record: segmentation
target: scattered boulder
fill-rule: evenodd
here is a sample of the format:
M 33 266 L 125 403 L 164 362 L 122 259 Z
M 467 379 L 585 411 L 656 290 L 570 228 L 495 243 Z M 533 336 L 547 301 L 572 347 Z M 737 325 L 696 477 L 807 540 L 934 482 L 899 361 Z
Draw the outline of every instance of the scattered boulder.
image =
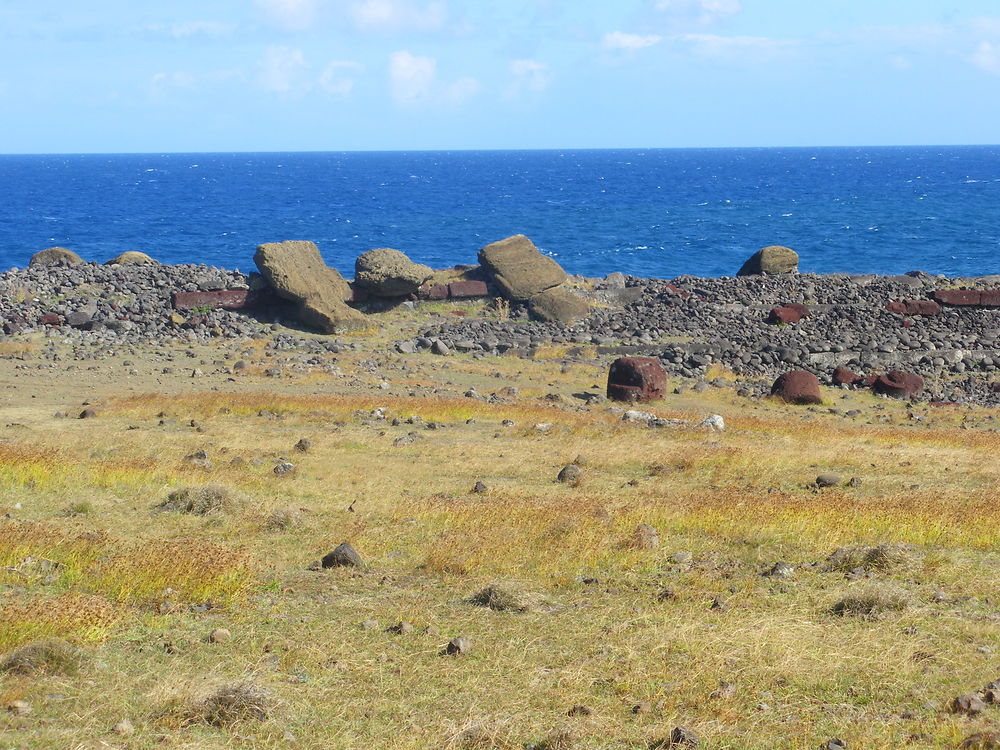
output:
M 658 360 L 651 357 L 622 357 L 612 363 L 609 370 L 607 392 L 608 399 L 633 403 L 662 399 L 666 393 L 666 374 Z
M 949 705 L 949 712 L 969 716 L 976 716 L 981 713 L 986 709 L 986 705 L 977 694 L 969 694 L 954 698 Z
M 466 654 L 471 650 L 472 644 L 470 640 L 464 636 L 458 636 L 450 641 L 445 648 L 445 652 L 449 655 L 457 656 Z
M 803 316 L 798 310 L 790 306 L 779 306 L 771 309 L 766 322 L 776 325 L 786 324 L 793 324 L 799 322 Z
M 851 386 L 859 383 L 863 380 L 863 376 L 839 365 L 834 371 L 832 377 L 833 384 L 838 386 L 845 385 Z
M 262 275 L 279 296 L 296 303 L 299 321 L 324 333 L 363 328 L 368 325 L 363 314 L 347 306 L 344 301 L 352 297 L 351 288 L 339 273 L 325 264 L 316 245 L 308 241 L 287 241 L 276 243 L 268 243 L 258 246 L 254 260 Z
M 924 382 L 920 376 L 897 370 L 893 370 L 877 378 L 872 389 L 877 393 L 884 394 L 894 398 L 907 399 L 918 396 L 923 392 Z
M 795 370 L 781 375 L 776 379 L 771 389 L 771 395 L 778 397 L 787 403 L 800 405 L 817 404 L 822 404 L 819 382 L 815 375 L 803 370 Z
M 676 726 L 671 732 L 670 736 L 654 743 L 649 747 L 658 749 L 663 748 L 673 748 L 696 747 L 700 744 L 701 740 L 700 736 L 691 729 L 684 726 Z
M 958 747 L 962 750 L 1000 750 L 1000 732 L 990 731 L 970 735 L 963 740 Z
M 565 325 L 573 325 L 589 315 L 590 307 L 586 301 L 563 286 L 557 286 L 535 295 L 528 300 L 528 307 L 532 317 L 545 322 L 553 322 Z
M 645 550 L 658 548 L 659 544 L 659 538 L 657 530 L 649 524 L 644 523 L 638 525 L 633 533 L 632 540 L 632 546 L 637 549 Z
M 223 643 L 228 641 L 232 638 L 231 631 L 225 628 L 217 628 L 212 630 L 208 637 L 209 643 Z
M 516 301 L 525 302 L 545 291 L 564 283 L 566 279 L 566 273 L 553 259 L 542 254 L 527 236 L 519 234 L 491 244 L 483 248 L 478 255 L 479 261 L 490 274 L 497 285 L 506 297 Z
M 575 485 L 581 481 L 583 472 L 581 468 L 575 464 L 568 464 L 562 468 L 557 476 L 557 480 L 562 483 L 572 484 Z
M 390 248 L 377 248 L 364 253 L 357 258 L 355 265 L 355 282 L 363 287 L 376 297 L 398 297 L 413 294 L 433 275 L 433 270 L 428 266 L 413 262 L 401 251 Z
M 363 567 L 364 563 L 358 552 L 347 542 L 343 542 L 321 559 L 322 568 L 343 567 Z
M 73 266 L 85 263 L 85 261 L 76 253 L 66 248 L 56 246 L 38 252 L 33 255 L 29 262 L 29 267 L 52 266 Z
M 146 253 L 135 251 L 126 251 L 106 261 L 103 265 L 117 265 L 140 264 L 157 264 L 158 262 Z
M 815 481 L 815 485 L 820 488 L 825 488 L 838 486 L 843 481 L 839 475 L 831 473 L 825 473 L 818 476 Z
M 769 246 L 762 249 L 750 257 L 737 272 L 737 276 L 757 275 L 766 274 L 770 275 L 786 273 L 795 273 L 798 269 L 798 254 L 789 248 L 782 246 Z
M 795 576 L 795 569 L 793 565 L 784 561 L 778 561 L 773 564 L 773 566 L 763 573 L 763 577 L 778 579 L 787 579 Z

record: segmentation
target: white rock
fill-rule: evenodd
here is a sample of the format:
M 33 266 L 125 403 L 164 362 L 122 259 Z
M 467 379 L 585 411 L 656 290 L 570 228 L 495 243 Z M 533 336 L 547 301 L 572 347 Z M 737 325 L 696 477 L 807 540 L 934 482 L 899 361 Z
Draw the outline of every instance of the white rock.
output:
M 698 428 L 706 428 L 711 431 L 716 432 L 721 432 L 725 431 L 725 421 L 721 415 L 712 415 L 698 424 Z

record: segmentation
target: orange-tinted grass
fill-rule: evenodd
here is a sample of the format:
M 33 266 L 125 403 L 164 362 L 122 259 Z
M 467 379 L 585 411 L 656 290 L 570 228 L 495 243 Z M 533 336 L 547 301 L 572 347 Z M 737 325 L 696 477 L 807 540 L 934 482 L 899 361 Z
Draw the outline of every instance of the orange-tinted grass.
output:
M 326 412 L 322 417 L 348 418 L 355 412 L 386 408 L 390 416 L 418 415 L 427 420 L 450 422 L 463 421 L 472 417 L 559 422 L 573 424 L 616 421 L 620 418 L 612 414 L 577 413 L 565 411 L 540 403 L 490 404 L 466 398 L 422 398 L 360 395 L 356 396 L 296 396 L 271 393 L 202 393 L 168 396 L 152 393 L 112 400 L 103 411 L 107 414 L 126 414 L 150 417 L 167 407 L 173 413 L 207 418 L 218 415 L 220 409 L 229 409 L 231 413 L 239 415 L 256 415 L 261 409 L 284 414 L 297 414 L 308 417 L 310 412 Z
M 183 602 L 226 604 L 243 596 L 254 581 L 250 557 L 245 551 L 200 539 L 117 541 L 99 532 L 68 533 L 44 524 L 9 522 L 0 524 L 0 580 L 27 586 L 43 582 L 101 595 L 121 604 L 131 604 L 160 599 Z
M 103 488 L 135 486 L 145 486 L 169 482 L 172 478 L 171 474 L 150 466 L 150 462 L 136 459 L 97 460 L 76 456 L 68 451 L 44 446 L 21 444 L 0 444 L 0 485 L 34 488 L 77 487 L 82 485 Z
M 676 534 L 714 539 L 765 538 L 814 553 L 827 552 L 838 545 L 889 542 L 933 546 L 962 546 L 983 550 L 995 549 L 1000 541 L 1000 498 L 905 494 L 862 499 L 845 492 L 827 492 L 811 495 L 749 492 L 743 489 L 723 488 L 716 491 L 631 496 L 621 499 L 594 497 L 582 492 L 555 497 L 493 492 L 485 501 L 436 496 L 410 500 L 396 508 L 399 516 L 418 520 L 411 530 L 417 537 L 405 540 L 421 549 L 424 568 L 433 572 L 455 574 L 498 574 L 571 578 L 587 570 L 643 568 L 659 564 L 656 550 L 634 550 L 630 542 L 635 528 L 642 523 L 652 524 L 665 540 Z
M 121 620 L 123 613 L 104 597 L 71 592 L 47 599 L 16 597 L 5 601 L 0 611 L 0 650 L 7 650 L 32 641 L 53 637 L 66 637 L 85 642 L 98 642 L 104 639 L 115 625 Z

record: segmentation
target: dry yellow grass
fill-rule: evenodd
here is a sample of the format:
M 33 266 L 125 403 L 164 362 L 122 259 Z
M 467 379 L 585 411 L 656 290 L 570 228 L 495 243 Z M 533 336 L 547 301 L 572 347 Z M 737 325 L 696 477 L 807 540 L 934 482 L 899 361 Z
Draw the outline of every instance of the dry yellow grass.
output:
M 856 747 L 900 747 L 920 734 L 919 747 L 954 747 L 965 736 L 1000 719 L 999 708 L 971 720 L 944 712 L 945 702 L 995 679 L 1000 581 L 993 574 L 1000 552 L 997 434 L 958 427 L 965 414 L 943 414 L 930 428 L 872 423 L 775 404 L 746 402 L 722 390 L 673 397 L 648 409 L 661 416 L 694 420 L 723 413 L 729 427 L 723 434 L 629 424 L 604 407 L 561 406 L 540 398 L 553 389 L 568 394 L 600 382 L 600 365 L 549 361 L 451 359 L 449 369 L 407 373 L 412 381 L 456 381 L 451 394 L 415 397 L 368 391 L 303 392 L 249 376 L 245 390 L 199 390 L 106 397 L 95 419 L 62 421 L 58 429 L 9 434 L 0 445 L 0 505 L 14 517 L 0 524 L 1 649 L 59 636 L 98 654 L 78 675 L 8 679 L 2 697 L 32 702 L 32 716 L 0 725 L 6 743 L 33 748 L 85 746 L 127 716 L 137 728 L 129 747 L 543 747 L 571 741 L 574 748 L 646 748 L 680 723 L 698 730 L 708 748 L 808 748 L 837 735 Z M 206 516 L 154 510 L 174 489 L 218 483 L 247 498 Z M 213 723 L 203 709 L 222 687 L 251 684 L 267 695 L 267 710 Z M 900 562 L 864 569 L 857 581 L 825 560 L 839 546 L 898 544 Z M 341 541 L 351 541 L 367 562 L 365 569 L 307 570 Z M 526 383 L 515 403 L 491 404 L 458 396 L 468 384 L 519 384 Z M 495 611 L 468 602 L 490 584 L 518 591 L 532 606 Z M 870 591 L 897 592 L 906 602 L 851 617 L 834 614 L 838 601 L 865 603 Z M 857 399 L 867 418 L 905 419 L 904 406 Z M 584 475 L 575 487 L 555 481 L 561 467 L 579 458 Z M 829 470 L 861 483 L 818 490 L 811 483 Z M 464 657 L 441 656 L 442 647 L 459 634 L 474 644 Z M 641 523 L 657 529 L 659 546 L 637 547 L 634 532 Z M 795 567 L 789 579 L 762 576 L 779 559 Z M 212 468 L 196 468 L 184 457 L 204 449 Z M 295 463 L 295 472 L 282 478 L 271 470 L 282 459 Z M 404 421 L 412 414 L 445 427 L 433 430 Z M 223 626 L 233 638 L 212 642 L 208 634 Z M 294 448 L 303 436 L 313 444 L 305 453 Z M 403 620 L 413 631 L 386 632 Z

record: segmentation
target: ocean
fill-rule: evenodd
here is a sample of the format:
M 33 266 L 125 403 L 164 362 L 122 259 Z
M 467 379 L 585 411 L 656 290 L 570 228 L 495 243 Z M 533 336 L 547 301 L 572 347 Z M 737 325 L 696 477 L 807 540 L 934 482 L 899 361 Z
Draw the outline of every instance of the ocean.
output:
M 598 277 L 614 271 L 649 277 L 733 275 L 746 257 L 767 244 L 789 245 L 800 254 L 800 271 L 896 274 L 916 269 L 955 276 L 1000 273 L 1000 146 L 969 147 L 777 148 L 608 150 L 94 155 L 0 155 L 0 269 L 26 265 L 33 252 L 55 245 L 67 246 L 89 260 L 103 261 L 125 250 L 141 250 L 166 263 L 200 263 L 250 271 L 256 244 L 297 238 L 316 242 L 328 263 L 352 278 L 356 255 L 375 247 L 396 247 L 414 260 L 438 268 L 474 262 L 482 245 L 522 232 L 571 272 Z

